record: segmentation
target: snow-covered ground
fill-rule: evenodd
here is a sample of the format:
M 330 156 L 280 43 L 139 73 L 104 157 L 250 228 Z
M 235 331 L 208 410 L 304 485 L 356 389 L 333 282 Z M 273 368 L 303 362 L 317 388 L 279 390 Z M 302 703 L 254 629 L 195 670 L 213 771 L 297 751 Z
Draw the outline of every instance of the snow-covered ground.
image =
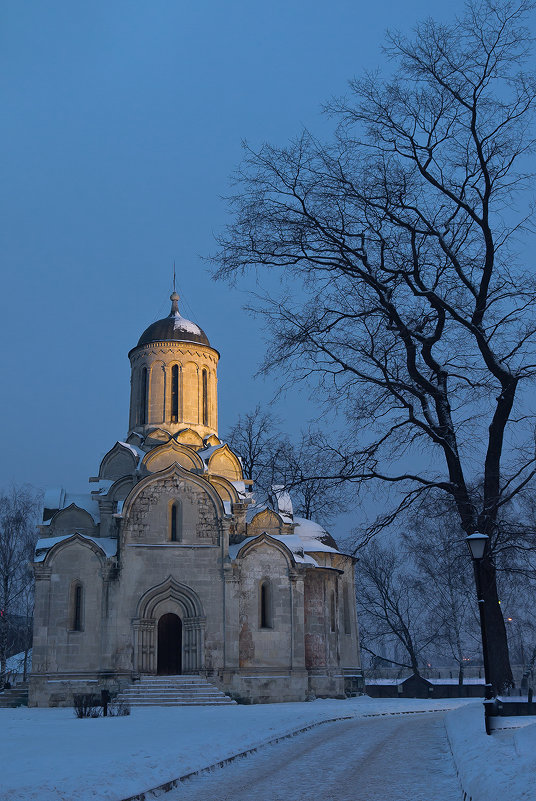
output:
M 536 717 L 514 717 L 497 719 L 505 726 L 510 726 L 488 736 L 484 734 L 482 704 L 474 702 L 446 715 L 446 728 L 457 766 L 463 789 L 475 801 L 533 801 L 536 797 Z
M 439 709 L 456 710 L 447 716 L 449 734 L 465 789 L 471 793 L 474 801 L 524 801 L 535 797 L 530 774 L 536 768 L 536 727 L 498 733 L 489 738 L 484 734 L 482 704 L 464 700 L 374 699 L 363 697 L 344 701 L 322 700 L 306 703 L 219 707 L 134 708 L 130 717 L 76 720 L 71 709 L 0 709 L 0 801 L 117 801 L 281 736 L 318 721 L 341 717 Z M 493 796 L 492 785 L 503 787 Z M 511 785 L 516 791 L 504 790 Z

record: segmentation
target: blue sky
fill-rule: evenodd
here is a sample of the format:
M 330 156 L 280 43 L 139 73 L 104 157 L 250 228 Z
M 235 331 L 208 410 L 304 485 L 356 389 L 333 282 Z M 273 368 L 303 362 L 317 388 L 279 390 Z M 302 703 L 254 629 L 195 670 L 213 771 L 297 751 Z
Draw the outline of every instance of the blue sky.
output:
M 2 287 L 0 298 L 0 330 L 3 346 L 3 458 L 0 463 L 0 486 L 27 481 L 38 487 L 62 485 L 82 489 L 107 449 L 127 433 L 130 366 L 126 355 L 148 323 L 168 314 L 173 260 L 176 264 L 181 313 L 200 324 L 221 354 L 219 374 L 220 430 L 224 431 L 240 414 L 273 397 L 278 380 L 253 379 L 265 349 L 260 324 L 241 310 L 254 279 L 243 280 L 237 288 L 213 282 L 203 257 L 214 251 L 214 236 L 228 221 L 224 196 L 229 190 L 229 177 L 241 159 L 241 141 L 285 143 L 304 126 L 321 135 L 329 133 L 330 123 L 321 113 L 322 102 L 345 91 L 347 79 L 383 62 L 381 46 L 386 26 L 407 30 L 427 14 L 444 15 L 442 7 L 415 0 L 406 3 L 293 0 L 263 4 L 233 0 L 190 3 L 167 0 L 94 0 L 90 3 L 53 0 L 3 0 L 0 11 L 0 81 L 4 110 L 0 136 L 3 158 L 0 195 Z M 285 418 L 284 429 L 298 430 L 316 410 L 306 391 L 289 393 L 275 411 Z

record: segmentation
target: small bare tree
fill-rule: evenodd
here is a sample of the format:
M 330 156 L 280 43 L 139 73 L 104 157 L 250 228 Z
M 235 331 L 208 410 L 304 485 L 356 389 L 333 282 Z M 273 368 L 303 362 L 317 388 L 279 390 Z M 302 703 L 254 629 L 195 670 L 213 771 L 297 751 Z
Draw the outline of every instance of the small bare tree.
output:
M 361 648 L 375 658 L 380 657 L 394 665 L 410 669 L 415 674 L 420 675 L 425 655 L 437 638 L 440 624 L 435 628 L 430 627 L 429 608 L 418 591 L 417 576 L 409 570 L 407 563 L 394 550 L 371 543 L 361 553 L 357 571 L 357 598 L 361 628 Z M 380 646 L 387 644 L 398 644 L 407 658 L 402 662 L 379 654 Z
M 29 565 L 32 559 L 37 536 L 36 527 L 36 518 L 40 498 L 30 486 L 13 486 L 9 492 L 0 495 L 0 687 L 5 683 L 6 665 L 10 647 L 10 633 L 14 632 L 14 618 L 22 619 L 21 612 L 28 611 L 28 605 L 32 605 L 30 588 L 33 583 L 33 578 Z M 28 642 L 24 650 L 28 651 Z
M 225 438 L 236 453 L 241 457 L 245 477 L 253 482 L 260 503 L 267 502 L 277 505 L 273 486 L 283 487 L 291 492 L 295 515 L 325 523 L 336 514 L 344 510 L 347 504 L 344 491 L 345 485 L 344 479 L 332 477 L 335 470 L 333 450 L 325 445 L 321 436 L 312 431 L 302 432 L 296 442 L 282 435 L 278 419 L 258 405 L 253 411 L 240 416 Z M 316 477 L 310 476 L 313 463 Z
M 238 417 L 236 422 L 224 437 L 231 447 L 241 458 L 245 478 L 256 483 L 261 475 L 265 470 L 267 461 L 272 460 L 273 443 L 281 437 L 280 422 L 278 418 L 257 404 L 254 410 Z
M 397 34 L 389 36 L 387 51 L 393 65 L 392 77 L 384 79 L 377 73 L 352 81 L 350 97 L 330 104 L 338 125 L 331 143 L 318 142 L 307 131 L 288 147 L 250 148 L 236 178 L 237 192 L 231 201 L 234 217 L 216 258 L 219 276 L 229 278 L 250 267 L 282 268 L 287 282 L 301 281 L 300 292 L 287 293 L 292 302 L 267 298 L 263 308 L 271 329 L 266 366 L 318 381 L 331 409 L 344 409 L 355 437 L 346 449 L 339 474 L 361 484 L 380 482 L 399 490 L 394 506 L 365 533 L 371 536 L 428 492 L 441 490 L 453 500 L 463 532 L 487 534 L 490 545 L 481 564 L 492 685 L 498 690 L 512 685 L 505 626 L 498 600 L 494 555 L 500 510 L 535 476 L 534 442 L 522 389 L 535 379 L 536 289 L 533 270 L 525 268 L 515 239 L 524 231 L 529 205 L 522 194 L 531 186 L 526 157 L 534 148 L 530 127 L 536 102 L 536 80 L 525 68 L 532 41 L 525 22 L 532 5 L 524 0 L 469 0 L 464 16 L 448 26 L 429 20 L 418 26 L 412 40 Z
M 427 607 L 431 625 L 438 633 L 434 644 L 436 654 L 441 652 L 456 664 L 458 671 L 458 684 L 463 685 L 464 672 L 468 657 L 479 646 L 480 632 L 474 604 L 475 591 L 471 565 L 467 557 L 467 547 L 459 535 L 459 529 L 455 508 L 440 496 L 424 502 L 411 516 L 403 531 L 404 552 L 414 564 L 418 579 L 416 587 L 421 603 Z

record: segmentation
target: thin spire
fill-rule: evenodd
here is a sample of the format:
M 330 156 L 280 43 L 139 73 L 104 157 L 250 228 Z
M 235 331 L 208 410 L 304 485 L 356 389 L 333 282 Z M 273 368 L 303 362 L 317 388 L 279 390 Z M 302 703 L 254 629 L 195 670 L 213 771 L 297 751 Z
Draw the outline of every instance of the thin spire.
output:
M 175 294 L 176 290 L 176 276 L 175 261 L 174 259 L 173 266 L 173 291 Z

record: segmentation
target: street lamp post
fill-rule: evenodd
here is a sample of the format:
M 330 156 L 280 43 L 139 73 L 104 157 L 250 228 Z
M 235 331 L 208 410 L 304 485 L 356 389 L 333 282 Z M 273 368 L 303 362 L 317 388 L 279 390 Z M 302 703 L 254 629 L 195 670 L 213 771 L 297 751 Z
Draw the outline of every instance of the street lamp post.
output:
M 484 702 L 485 720 L 485 726 L 486 734 L 491 735 L 490 718 L 494 705 L 494 696 L 492 684 L 490 679 L 489 658 L 486 627 L 484 611 L 484 600 L 482 595 L 481 578 L 481 562 L 485 552 L 486 546 L 489 541 L 489 536 L 479 533 L 475 533 L 466 537 L 466 541 L 470 551 L 473 562 L 480 621 L 483 656 L 485 680 L 485 698 Z

